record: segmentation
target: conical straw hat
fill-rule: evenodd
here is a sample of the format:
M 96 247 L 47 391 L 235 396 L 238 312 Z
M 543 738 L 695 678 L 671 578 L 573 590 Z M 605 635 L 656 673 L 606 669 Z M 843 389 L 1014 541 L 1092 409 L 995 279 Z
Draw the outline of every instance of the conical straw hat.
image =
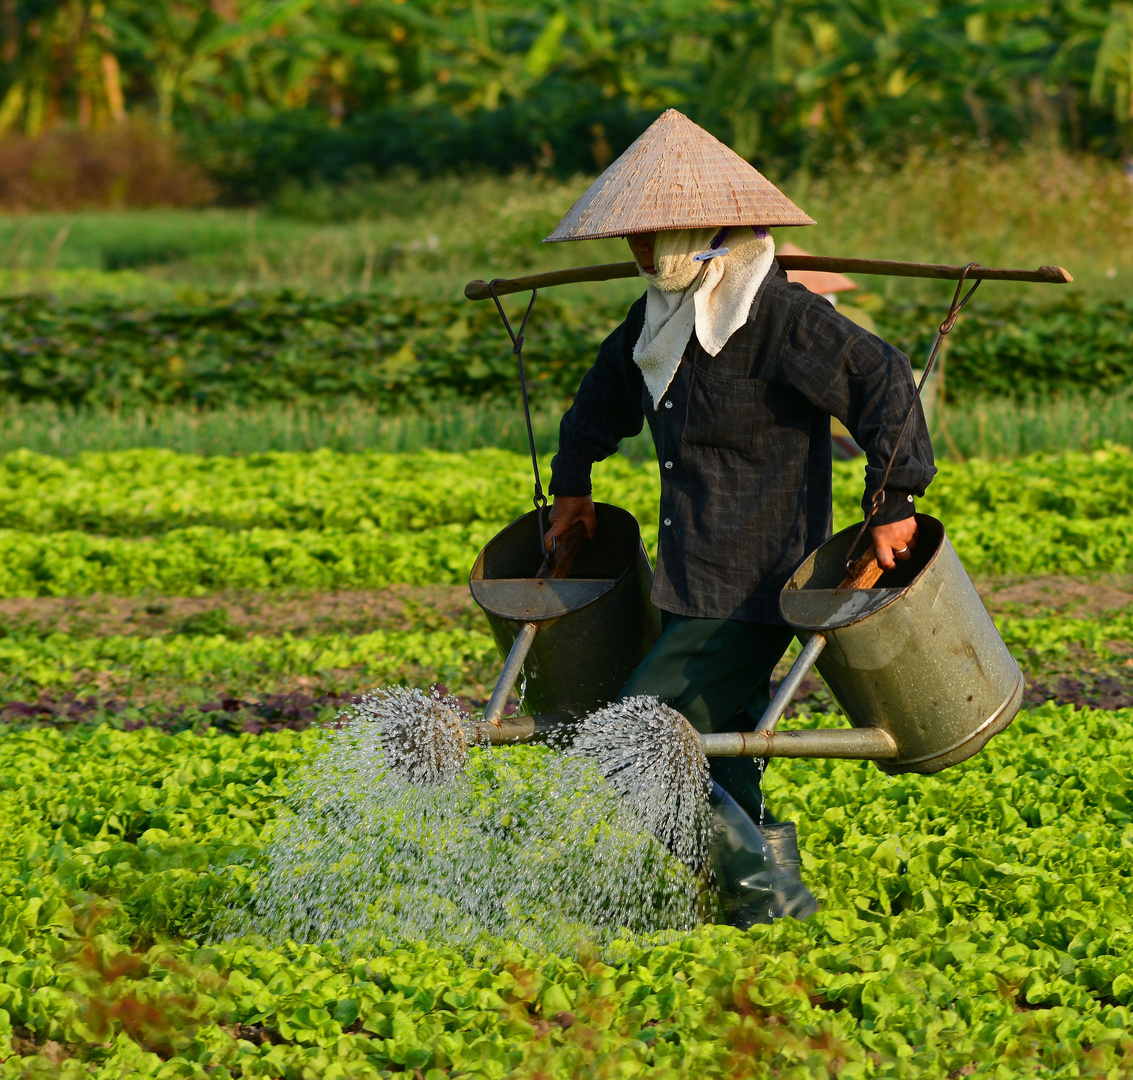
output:
M 612 237 L 652 231 L 752 225 L 774 226 L 811 225 L 816 223 L 746 161 L 678 111 L 668 109 L 588 188 L 544 242 Z
M 800 270 L 787 270 L 788 281 L 802 284 L 809 290 L 815 293 L 825 295 L 857 289 L 858 285 L 854 281 L 838 272 L 830 271 Z M 811 253 L 788 242 L 777 246 L 777 255 L 807 255 Z

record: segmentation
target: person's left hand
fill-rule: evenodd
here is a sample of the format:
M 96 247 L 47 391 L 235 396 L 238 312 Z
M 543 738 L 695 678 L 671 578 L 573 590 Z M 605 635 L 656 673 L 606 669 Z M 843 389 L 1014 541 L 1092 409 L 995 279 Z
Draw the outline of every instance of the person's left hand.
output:
M 885 525 L 870 527 L 869 531 L 873 542 L 879 565 L 886 570 L 894 569 L 897 561 L 908 561 L 916 546 L 917 525 L 915 517 L 911 517 Z

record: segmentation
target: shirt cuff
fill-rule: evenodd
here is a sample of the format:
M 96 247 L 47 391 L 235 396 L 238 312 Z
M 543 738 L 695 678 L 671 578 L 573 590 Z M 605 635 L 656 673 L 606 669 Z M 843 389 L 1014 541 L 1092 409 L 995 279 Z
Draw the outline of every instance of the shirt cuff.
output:
M 885 500 L 871 521 L 870 526 L 886 525 L 912 517 L 916 511 L 913 493 L 891 489 L 886 489 Z M 862 504 L 864 510 L 867 515 L 871 505 L 872 493 L 868 493 Z
M 576 497 L 588 496 L 592 493 L 591 476 L 591 463 L 583 459 L 564 459 L 558 454 L 552 464 L 552 476 L 548 491 L 551 496 Z

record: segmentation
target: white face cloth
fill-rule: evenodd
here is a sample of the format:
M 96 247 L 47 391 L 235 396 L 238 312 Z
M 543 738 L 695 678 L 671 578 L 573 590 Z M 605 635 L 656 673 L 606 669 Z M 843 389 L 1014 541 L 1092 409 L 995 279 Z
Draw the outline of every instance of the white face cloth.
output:
M 654 255 L 655 275 L 638 268 L 639 275 L 649 281 L 643 330 L 634 347 L 633 359 L 641 370 L 656 410 L 675 373 L 694 329 L 701 345 L 710 356 L 718 354 L 730 336 L 746 322 L 756 293 L 770 269 L 774 256 L 774 243 L 764 229 L 731 228 L 717 252 L 703 262 L 694 258 L 707 252 L 719 229 L 661 231 L 656 234 Z

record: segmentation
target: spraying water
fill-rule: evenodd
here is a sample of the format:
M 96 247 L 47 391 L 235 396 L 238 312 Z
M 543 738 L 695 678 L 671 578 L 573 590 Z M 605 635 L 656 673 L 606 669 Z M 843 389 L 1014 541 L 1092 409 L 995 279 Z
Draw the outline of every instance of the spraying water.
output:
M 317 752 L 295 777 L 290 797 L 257 864 L 244 873 L 218 935 L 260 934 L 273 941 L 334 941 L 353 952 L 384 943 L 425 939 L 463 945 L 504 937 L 546 951 L 567 951 L 584 939 L 603 945 L 623 935 L 686 930 L 697 922 L 703 831 L 693 794 L 699 781 L 702 805 L 706 769 L 689 750 L 653 744 L 675 730 L 672 720 L 655 701 L 604 710 L 583 723 L 583 738 L 573 752 L 559 754 L 546 747 L 469 748 L 455 701 L 394 687 L 362 700 L 324 732 Z M 658 809 L 665 771 L 678 778 L 676 808 Z M 659 753 L 669 764 L 654 769 L 648 761 Z M 634 722 L 642 727 L 635 739 L 622 731 Z
M 679 712 L 646 695 L 620 701 L 586 717 L 575 734 L 569 751 L 570 755 L 591 760 L 631 811 L 681 862 L 695 871 L 702 868 L 707 852 L 709 770 L 702 743 L 694 730 Z
M 384 766 L 393 777 L 414 784 L 431 786 L 452 784 L 464 769 L 467 762 L 467 748 L 460 706 L 455 700 L 415 689 L 388 687 L 375 694 L 364 697 L 355 706 L 353 717 L 373 724 L 382 745 Z

